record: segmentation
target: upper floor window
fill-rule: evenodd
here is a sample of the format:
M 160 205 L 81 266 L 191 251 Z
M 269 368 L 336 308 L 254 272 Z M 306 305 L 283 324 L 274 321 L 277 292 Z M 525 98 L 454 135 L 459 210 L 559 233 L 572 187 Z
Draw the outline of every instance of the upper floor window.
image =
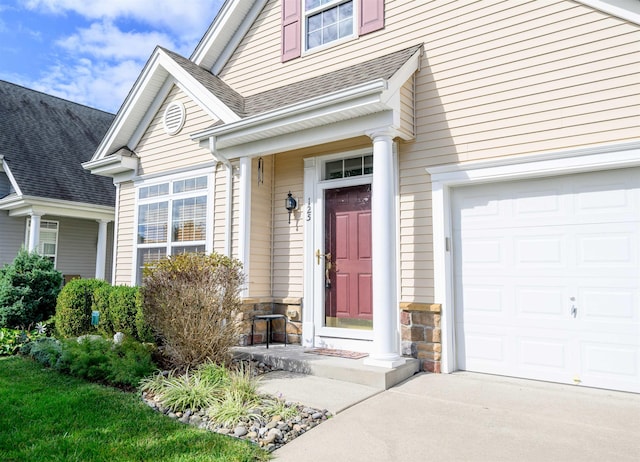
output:
M 282 7 L 281 36 L 281 58 L 283 62 L 300 57 L 303 50 L 311 50 L 350 37 L 358 37 L 384 28 L 384 0 L 281 0 Z
M 352 36 L 354 31 L 354 9 L 353 0 L 346 1 L 334 0 L 305 0 L 305 25 L 306 33 L 305 48 L 310 49 L 347 37 Z

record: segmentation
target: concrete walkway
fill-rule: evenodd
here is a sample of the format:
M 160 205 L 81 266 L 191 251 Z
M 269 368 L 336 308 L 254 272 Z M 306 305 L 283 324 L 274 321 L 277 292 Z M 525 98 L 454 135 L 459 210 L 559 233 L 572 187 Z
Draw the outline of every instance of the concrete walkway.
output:
M 385 461 L 563 461 L 640 461 L 640 395 L 461 372 L 453 374 L 419 374 L 396 387 L 376 394 L 344 410 L 331 419 L 274 452 L 276 462 L 323 461 Z M 341 393 L 334 383 L 334 388 L 315 388 L 315 393 Z

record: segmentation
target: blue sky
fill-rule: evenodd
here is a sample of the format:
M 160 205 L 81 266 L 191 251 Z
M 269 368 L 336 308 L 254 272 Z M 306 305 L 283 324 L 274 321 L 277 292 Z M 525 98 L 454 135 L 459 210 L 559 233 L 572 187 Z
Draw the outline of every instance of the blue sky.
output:
M 0 79 L 114 113 L 117 111 L 156 45 L 160 45 L 188 57 L 213 20 L 224 0 L 0 0 Z

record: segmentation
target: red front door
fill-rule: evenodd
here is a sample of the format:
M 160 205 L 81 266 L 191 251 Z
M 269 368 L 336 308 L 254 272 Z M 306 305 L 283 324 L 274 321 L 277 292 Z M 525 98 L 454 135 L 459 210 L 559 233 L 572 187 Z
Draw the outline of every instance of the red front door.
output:
M 327 327 L 371 328 L 372 314 L 372 303 L 371 216 L 371 185 L 357 186 L 333 189 L 325 191 L 325 252 L 331 255 L 324 264 L 331 267 L 325 273 L 325 311 Z

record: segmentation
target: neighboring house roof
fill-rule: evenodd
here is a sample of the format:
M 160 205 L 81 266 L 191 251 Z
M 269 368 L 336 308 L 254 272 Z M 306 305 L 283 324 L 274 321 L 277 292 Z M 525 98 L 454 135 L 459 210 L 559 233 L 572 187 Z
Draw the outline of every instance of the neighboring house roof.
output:
M 78 104 L 4 81 L 0 81 L 0 157 L 3 157 L 22 196 L 35 197 L 113 207 L 115 203 L 115 188 L 111 179 L 93 175 L 82 168 L 81 163 L 90 159 L 101 139 L 107 131 L 115 116 L 109 113 Z

